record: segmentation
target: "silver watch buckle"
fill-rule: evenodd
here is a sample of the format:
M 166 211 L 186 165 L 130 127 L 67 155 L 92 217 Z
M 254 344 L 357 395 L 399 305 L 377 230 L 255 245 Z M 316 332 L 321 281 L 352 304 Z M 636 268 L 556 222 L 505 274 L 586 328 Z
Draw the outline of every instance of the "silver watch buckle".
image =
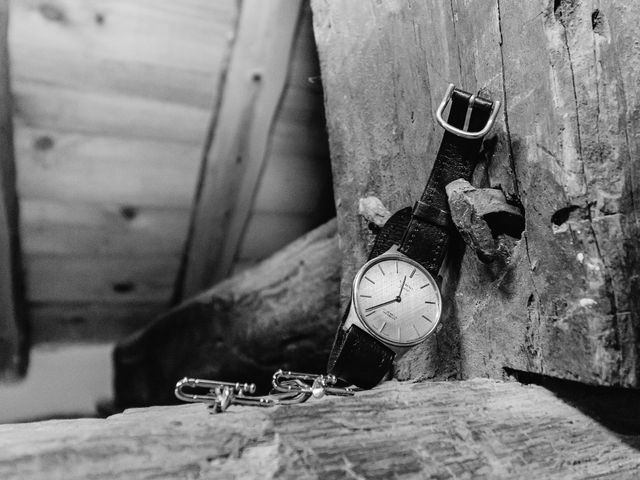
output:
M 501 105 L 500 101 L 496 100 L 493 104 L 490 116 L 486 124 L 480 131 L 474 132 L 470 132 L 466 130 L 457 128 L 449 124 L 442 116 L 444 111 L 452 96 L 454 88 L 454 84 L 449 84 L 449 85 L 443 99 L 438 107 L 436 111 L 436 118 L 439 124 L 447 131 L 463 138 L 470 139 L 478 139 L 484 137 L 494 124 L 498 111 Z M 474 94 L 469 101 L 469 110 L 472 109 L 476 97 Z M 467 120 L 469 116 L 467 115 Z

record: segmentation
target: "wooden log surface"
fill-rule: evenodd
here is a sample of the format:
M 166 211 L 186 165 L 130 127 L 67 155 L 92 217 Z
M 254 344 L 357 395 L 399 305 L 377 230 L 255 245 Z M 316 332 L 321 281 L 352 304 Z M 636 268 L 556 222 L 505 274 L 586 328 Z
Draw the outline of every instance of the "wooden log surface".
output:
M 130 410 L 106 419 L 64 420 L 0 426 L 0 476 L 4 479 L 49 479 L 124 478 L 282 478 L 313 479 L 362 478 L 373 479 L 400 478 L 454 478 L 495 479 L 532 478 L 556 479 L 583 478 L 636 478 L 640 471 L 639 438 L 617 436 L 542 388 L 477 378 L 471 381 L 414 383 L 391 381 L 351 398 L 327 397 L 299 405 L 268 408 L 231 406 L 226 413 L 211 416 L 203 405 L 187 405 Z
M 505 367 L 595 384 L 640 387 L 640 296 L 638 240 L 640 236 L 638 195 L 640 128 L 637 72 L 640 67 L 640 48 L 635 38 L 640 6 L 631 2 L 486 0 L 357 2 L 313 0 L 314 26 L 321 61 L 343 260 L 343 304 L 356 268 L 364 262 L 373 236 L 367 220 L 358 215 L 359 199 L 376 196 L 391 212 L 414 203 L 423 190 L 443 131 L 435 123 L 435 110 L 449 82 L 504 102 L 497 123 L 485 144 L 485 154 L 476 173 L 475 186 L 500 188 L 510 202 L 523 209 L 526 226 L 521 238 L 513 238 L 511 255 L 506 262 L 484 263 L 455 242 L 443 271 L 445 306 L 442 329 L 398 363 L 396 373 L 401 378 L 503 376 Z
M 133 336 L 118 343 L 114 353 L 115 403 L 118 408 L 174 403 L 173 385 L 184 376 L 233 381 L 238 377 L 249 378 L 263 389 L 268 387 L 273 372 L 279 368 L 301 371 L 323 372 L 334 335 L 339 303 L 340 258 L 336 236 L 336 221 L 332 220 L 301 238 L 257 266 L 238 274 L 176 307 Z

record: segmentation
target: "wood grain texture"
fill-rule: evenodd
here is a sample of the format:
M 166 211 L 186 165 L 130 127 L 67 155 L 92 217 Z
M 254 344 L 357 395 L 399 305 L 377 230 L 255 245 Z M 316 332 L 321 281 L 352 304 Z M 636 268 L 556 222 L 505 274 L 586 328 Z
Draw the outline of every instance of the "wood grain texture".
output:
M 6 479 L 17 479 L 56 478 L 74 479 L 97 478 L 267 478 L 335 479 L 340 478 L 462 478 L 493 479 L 533 478 L 557 479 L 597 477 L 631 479 L 640 471 L 640 452 L 591 419 L 567 405 L 542 388 L 487 380 L 474 380 L 461 382 L 409 383 L 388 382 L 372 391 L 360 393 L 352 398 L 327 397 L 300 405 L 266 409 L 232 406 L 226 413 L 211 417 L 201 404 L 132 410 L 105 419 L 67 420 L 0 426 L 0 475 Z
M 26 199 L 22 201 L 21 212 L 23 239 L 23 249 L 26 255 L 43 255 L 95 257 L 145 257 L 161 256 L 178 258 L 183 250 L 189 216 L 189 208 L 142 207 L 123 204 L 102 204 L 46 200 Z
M 9 13 L 8 1 L 0 1 L 0 8 L 0 380 L 11 380 L 19 378 L 25 374 L 28 361 L 28 343 L 26 318 L 24 314 L 23 281 L 21 266 L 18 201 L 16 187 L 15 160 L 13 138 L 13 124 L 11 114 L 12 102 L 10 86 L 10 62 L 7 43 L 9 38 L 7 34 Z
M 222 61 L 226 36 L 230 34 L 236 11 L 234 0 L 220 0 L 213 2 L 186 0 L 179 3 L 163 0 L 153 2 L 141 0 L 131 1 L 113 1 L 93 0 L 85 1 L 55 0 L 44 2 L 24 0 L 11 2 L 12 21 L 11 28 L 12 50 L 21 52 L 12 74 L 16 81 L 36 81 L 72 90 L 85 90 L 173 102 L 206 109 L 212 103 L 219 72 L 211 65 L 219 65 Z
M 190 208 L 197 179 L 200 145 L 162 140 L 151 140 L 113 137 L 103 134 L 64 133 L 54 128 L 44 129 L 19 127 L 16 133 L 16 149 L 21 196 L 27 201 L 35 199 L 74 201 L 98 204 L 118 202 L 122 205 Z
M 484 264 L 454 243 L 442 275 L 445 309 L 442 330 L 399 362 L 396 373 L 401 379 L 415 376 L 442 377 L 503 376 L 505 367 L 602 385 L 640 387 L 640 284 L 638 280 L 638 175 L 637 74 L 640 50 L 631 40 L 640 11 L 636 4 L 558 1 L 517 2 L 508 0 L 435 2 L 346 2 L 313 0 L 314 23 L 321 61 L 344 267 L 343 300 L 355 270 L 364 261 L 372 236 L 366 221 L 358 216 L 358 199 L 375 195 L 392 211 L 413 203 L 424 187 L 441 134 L 434 120 L 434 110 L 449 82 L 503 101 L 503 110 L 485 146 L 477 186 L 501 188 L 509 200 L 524 207 L 526 229 L 506 264 Z
M 168 302 L 173 285 L 173 278 L 167 276 L 166 272 L 176 272 L 179 261 L 178 257 L 151 256 L 141 257 L 90 257 L 46 256 L 31 255 L 26 261 L 26 275 L 30 279 L 27 289 L 27 297 L 31 303 L 54 302 L 70 302 L 97 301 L 121 303 L 154 302 Z
M 88 342 L 130 332 L 134 324 L 141 325 L 168 303 L 187 233 L 189 216 L 211 109 L 215 101 L 225 49 L 234 29 L 238 8 L 236 0 L 202 1 L 25 0 L 11 2 L 12 18 L 9 32 L 16 130 L 16 152 L 21 206 L 25 214 L 21 224 L 27 256 L 29 306 L 39 340 L 51 341 L 65 331 L 76 341 L 86 334 Z M 44 325 L 46 317 L 53 323 Z
M 336 222 L 332 220 L 297 240 L 258 265 L 228 279 L 160 316 L 146 328 L 117 344 L 114 355 L 115 403 L 120 407 L 157 405 L 176 402 L 172 392 L 177 379 L 187 376 L 233 380 L 238 377 L 249 377 L 265 390 L 270 383 L 272 374 L 278 368 L 317 371 L 324 370 L 334 333 L 334 322 L 338 315 L 340 264 L 336 235 Z
M 107 301 L 92 302 L 88 301 L 63 302 L 59 301 L 39 303 L 35 302 L 30 305 L 30 315 L 29 320 L 31 345 L 48 345 L 52 347 L 58 347 L 75 343 L 112 343 L 122 339 L 145 327 L 167 309 L 166 299 L 160 301 L 141 303 L 119 303 Z
M 192 231 L 187 250 L 183 284 L 179 287 L 182 298 L 194 295 L 229 275 L 252 207 L 252 200 L 266 160 L 272 127 L 286 84 L 291 52 L 300 18 L 301 2 L 280 1 L 272 2 L 249 1 L 242 5 L 240 16 L 219 112 L 211 134 L 211 144 L 207 146 L 206 157 L 201 176 L 192 223 Z

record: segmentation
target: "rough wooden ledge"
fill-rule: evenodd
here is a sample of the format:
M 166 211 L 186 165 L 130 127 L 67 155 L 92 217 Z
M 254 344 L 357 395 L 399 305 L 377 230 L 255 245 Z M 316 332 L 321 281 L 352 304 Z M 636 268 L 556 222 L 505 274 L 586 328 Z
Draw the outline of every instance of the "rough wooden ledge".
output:
M 392 471 L 399 478 L 581 478 L 603 475 L 636 479 L 640 471 L 640 453 L 600 425 L 540 387 L 484 380 L 472 380 L 463 382 L 417 383 L 388 382 L 375 390 L 358 394 L 355 398 L 327 398 L 300 405 L 270 409 L 233 406 L 225 414 L 209 415 L 201 404 L 129 410 L 106 419 L 67 420 L 0 426 L 0 479 L 60 478 L 71 479 L 102 478 L 388 478 Z

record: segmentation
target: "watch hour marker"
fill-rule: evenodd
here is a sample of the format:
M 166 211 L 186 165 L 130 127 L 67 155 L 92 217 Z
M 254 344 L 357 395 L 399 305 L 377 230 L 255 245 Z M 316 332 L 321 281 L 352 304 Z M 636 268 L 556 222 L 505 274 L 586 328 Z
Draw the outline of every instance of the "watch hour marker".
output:
M 376 310 L 374 310 L 370 311 L 371 312 L 365 314 L 365 317 L 370 315 L 376 312 L 374 311 Z
M 431 320 L 427 317 L 424 315 L 422 315 L 422 319 L 423 318 L 429 322 L 430 323 L 432 323 L 432 320 Z
M 420 289 L 426 288 L 426 287 L 430 285 L 429 281 L 428 283 L 420 287 Z
M 418 336 L 420 336 L 421 335 L 417 328 L 415 324 L 412 324 L 413 327 Z
M 373 284 L 375 284 L 375 282 L 368 277 L 366 275 L 364 278 Z
M 365 298 L 372 298 L 372 296 L 370 295 L 361 294 L 358 296 Z
M 388 322 L 384 321 L 383 322 L 379 328 L 378 327 L 379 332 L 383 332 L 382 331 L 386 325 L 386 323 Z
M 383 276 L 385 275 L 385 273 L 380 264 L 378 264 L 378 268 L 379 268 Z
M 415 267 L 411 273 L 410 272 L 409 278 L 412 278 L 414 275 L 416 271 Z
M 401 341 L 402 338 L 401 333 L 401 327 L 399 326 L 397 327 L 398 333 L 398 341 Z
M 435 302 L 431 301 L 425 301 L 425 304 L 435 304 Z

